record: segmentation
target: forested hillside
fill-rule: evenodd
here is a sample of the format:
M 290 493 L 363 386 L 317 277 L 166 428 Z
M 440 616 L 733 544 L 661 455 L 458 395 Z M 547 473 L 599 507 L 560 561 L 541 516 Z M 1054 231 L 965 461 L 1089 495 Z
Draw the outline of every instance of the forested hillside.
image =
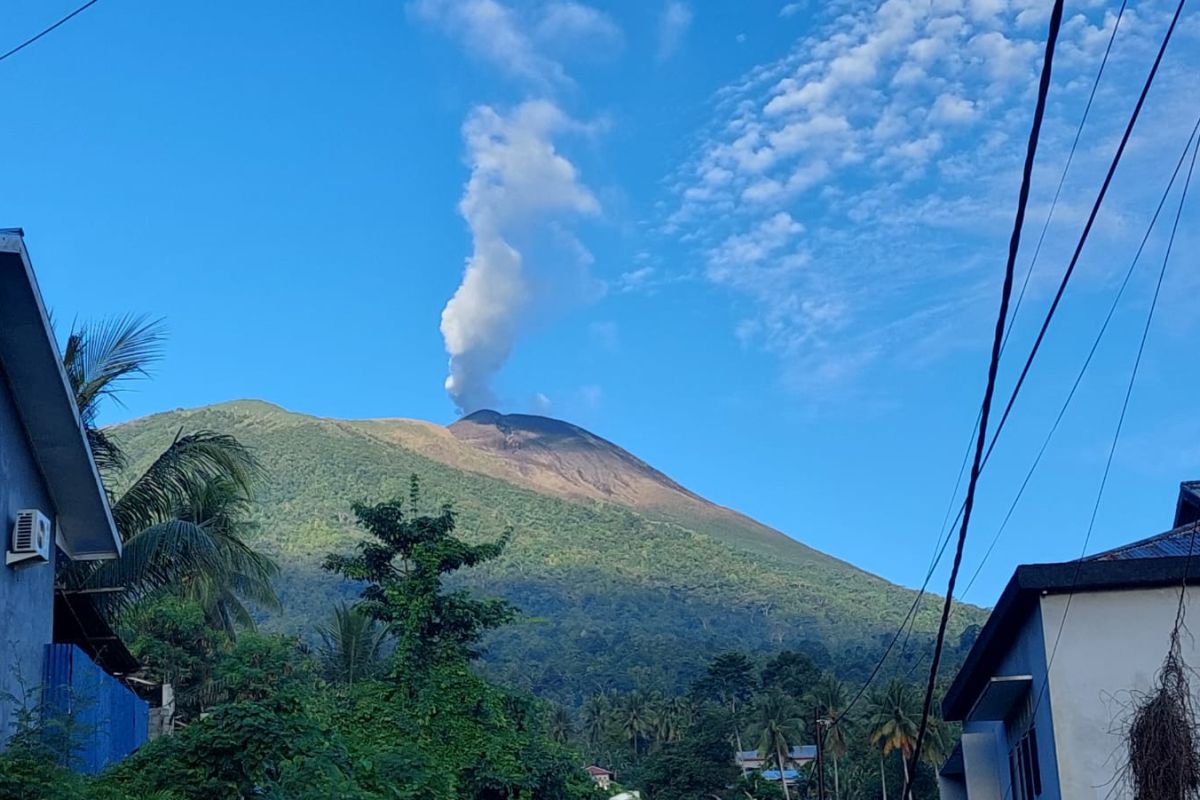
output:
M 913 593 L 816 551 L 737 514 L 702 501 L 631 504 L 627 498 L 600 499 L 545 486 L 502 453 L 463 442 L 442 427 L 411 420 L 340 421 L 300 415 L 258 401 L 241 401 L 192 410 L 176 410 L 122 425 L 112 431 L 136 463 L 144 463 L 180 430 L 210 429 L 234 435 L 257 454 L 268 474 L 258 490 L 256 544 L 279 561 L 282 614 L 267 620 L 267 627 L 307 633 L 348 590 L 319 566 L 325 553 L 347 547 L 360 535 L 348 510 L 353 501 L 374 502 L 408 495 L 409 475 L 419 475 L 430 507 L 453 499 L 462 534 L 471 541 L 493 538 L 512 528 L 512 540 L 502 557 L 462 579 L 487 594 L 507 598 L 523 611 L 519 622 L 492 635 L 487 642 L 486 669 L 498 679 L 572 705 L 600 689 L 677 691 L 699 676 L 711 655 L 731 648 L 753 653 L 797 649 L 850 680 L 867 670 L 912 603 Z M 935 624 L 935 602 L 924 603 L 913 635 L 895 668 L 906 669 L 920 656 Z M 985 612 L 965 606 L 954 617 L 953 637 L 982 620 Z

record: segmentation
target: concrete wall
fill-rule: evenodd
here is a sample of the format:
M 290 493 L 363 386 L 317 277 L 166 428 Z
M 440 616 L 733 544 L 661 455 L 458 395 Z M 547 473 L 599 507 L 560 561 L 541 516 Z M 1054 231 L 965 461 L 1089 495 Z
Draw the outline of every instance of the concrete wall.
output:
M 7 567 L 0 560 L 0 743 L 8 736 L 15 721 L 15 710 L 12 697 L 22 698 L 26 693 L 39 689 L 42 677 L 45 646 L 53 640 L 53 564 Z M 37 508 L 54 521 L 55 510 L 49 499 L 44 480 L 37 466 L 16 410 L 7 380 L 0 364 L 0 535 L 1 551 L 7 551 L 16 514 L 19 509 Z M 35 704 L 40 698 L 35 694 L 29 700 Z
M 1167 651 L 1179 596 L 1178 587 L 1079 594 L 1072 597 L 1059 645 L 1050 667 L 1050 707 L 1057 736 L 1058 766 L 1064 800 L 1105 800 L 1131 797 L 1126 787 L 1114 783 L 1127 752 L 1121 731 L 1127 723 L 1135 695 L 1149 691 Z M 1067 606 L 1067 596 L 1057 595 L 1041 598 L 1047 652 L 1051 651 Z M 1200 666 L 1200 649 L 1194 636 L 1186 633 L 1180 638 L 1184 659 L 1194 669 Z M 1193 630 L 1200 631 L 1200 608 L 1196 608 L 1197 588 L 1189 591 L 1189 617 L 1193 622 Z M 1200 691 L 1200 678 L 1192 676 L 1192 692 Z
M 962 739 L 967 791 L 971 800 L 1012 800 L 1013 796 L 1007 756 L 1011 747 L 1010 734 L 1003 721 L 981 720 L 968 720 L 964 722 Z M 1032 676 L 1032 684 L 1028 699 L 1030 707 L 1034 705 L 1045 682 L 1046 672 L 1045 639 L 1041 614 L 1035 609 L 1016 636 L 1008 652 L 992 677 Z M 1034 719 L 1042 781 L 1041 800 L 1060 800 L 1057 775 L 1055 742 L 1050 710 L 1051 697 L 1044 696 Z M 1017 725 L 1019 735 L 1026 728 Z

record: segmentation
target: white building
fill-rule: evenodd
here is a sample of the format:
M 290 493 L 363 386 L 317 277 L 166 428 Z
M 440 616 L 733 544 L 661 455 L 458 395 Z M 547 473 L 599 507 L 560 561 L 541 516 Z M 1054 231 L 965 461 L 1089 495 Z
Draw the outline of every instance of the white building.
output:
M 1185 573 L 1188 585 L 1200 584 L 1200 482 L 1182 484 L 1172 530 L 1077 562 L 1018 566 L 942 703 L 945 719 L 962 722 L 962 739 L 938 775 L 942 800 L 1109 800 L 1131 796 L 1118 777 L 1128 752 L 1122 735 L 1136 694 L 1148 692 L 1167 653 Z M 1183 657 L 1192 668 L 1200 667 L 1200 642 L 1186 634 L 1181 637 Z M 1200 609 L 1190 609 L 1192 597 L 1187 598 L 1194 630 L 1200 631 Z M 1190 557 L 1194 537 L 1196 554 Z

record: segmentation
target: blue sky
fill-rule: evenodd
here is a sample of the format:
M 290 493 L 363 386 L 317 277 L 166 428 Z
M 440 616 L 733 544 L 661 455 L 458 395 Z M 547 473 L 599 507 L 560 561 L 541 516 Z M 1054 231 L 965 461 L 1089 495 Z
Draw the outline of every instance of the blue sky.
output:
M 565 0 L 156 4 L 105 0 L 0 66 L 7 111 L 0 224 L 24 227 L 44 295 L 61 321 L 135 311 L 167 317 L 171 335 L 166 360 L 107 421 L 249 396 L 330 417 L 404 416 L 451 422 L 460 406 L 549 413 L 584 425 L 628 448 L 697 491 L 893 580 L 914 586 L 923 578 L 978 406 L 1049 6 L 1032 0 L 890 0 L 878 2 L 630 2 L 591 6 Z M 1185 15 L 1050 337 L 985 477 L 964 570 L 974 572 L 1083 359 L 1200 109 L 1200 21 Z M 1187 206 L 1090 550 L 1115 545 L 1168 527 L 1178 481 L 1200 477 L 1200 415 L 1196 415 L 1196 207 Z M 1084 383 L 1022 502 L 966 599 L 990 605 L 1015 564 L 1078 555 L 1166 240 L 1169 217 L 1157 229 Z M 1173 8 L 1150 0 L 1130 4 L 1015 327 L 1001 389 L 1031 342 Z M 1023 276 L 1114 20 L 1115 2 L 1068 2 L 1020 264 Z M 71 2 L 21 0 L 7 13 L 6 48 L 72 9 Z

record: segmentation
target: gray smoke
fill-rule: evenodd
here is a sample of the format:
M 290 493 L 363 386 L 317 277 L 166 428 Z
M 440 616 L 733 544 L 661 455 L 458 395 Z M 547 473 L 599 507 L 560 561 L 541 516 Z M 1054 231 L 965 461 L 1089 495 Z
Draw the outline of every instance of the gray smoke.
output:
M 519 331 L 519 323 L 532 298 L 522 254 L 512 242 L 516 233 L 561 214 L 595 214 L 600 208 L 592 193 L 579 183 L 575 167 L 555 149 L 551 136 L 579 126 L 549 101 L 539 100 L 522 103 L 507 116 L 486 105 L 473 110 L 463 129 L 471 172 L 459 209 L 471 231 L 474 246 L 462 282 L 442 312 L 441 330 L 450 359 L 445 388 L 461 414 L 496 405 L 491 381 L 509 357 Z

